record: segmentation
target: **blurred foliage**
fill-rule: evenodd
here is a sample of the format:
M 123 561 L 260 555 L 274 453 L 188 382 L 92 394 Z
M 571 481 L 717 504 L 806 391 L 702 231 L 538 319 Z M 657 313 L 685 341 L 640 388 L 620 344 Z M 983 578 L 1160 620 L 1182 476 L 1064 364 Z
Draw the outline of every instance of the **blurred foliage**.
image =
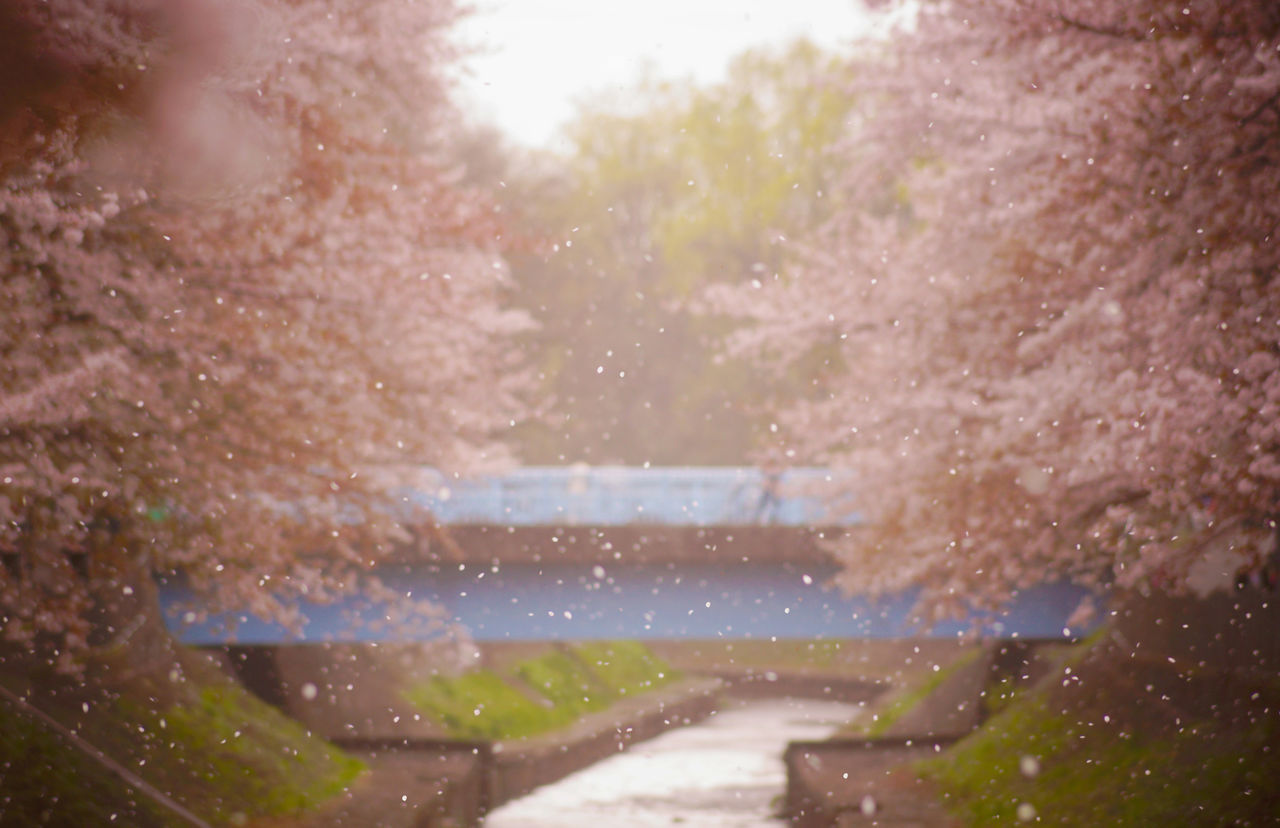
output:
M 763 404 L 776 397 L 794 398 L 813 386 L 810 366 L 795 366 L 787 376 L 768 375 L 722 352 L 720 341 L 730 328 L 725 320 L 693 313 L 700 291 L 713 282 L 784 279 L 795 256 L 787 241 L 817 227 L 832 211 L 833 151 L 852 109 L 840 61 L 802 40 L 781 52 L 749 52 L 736 59 L 723 82 L 708 88 L 646 79 L 619 105 L 615 96 L 586 101 L 568 132 L 574 151 L 568 158 L 534 157 L 504 163 L 493 132 L 475 132 L 460 154 L 477 183 L 500 178 L 510 219 L 527 237 L 542 240 L 513 257 L 518 305 L 536 317 L 542 328 L 526 341 L 527 354 L 553 404 L 549 423 L 519 428 L 515 438 L 526 462 L 542 463 L 740 464 L 770 434 Z

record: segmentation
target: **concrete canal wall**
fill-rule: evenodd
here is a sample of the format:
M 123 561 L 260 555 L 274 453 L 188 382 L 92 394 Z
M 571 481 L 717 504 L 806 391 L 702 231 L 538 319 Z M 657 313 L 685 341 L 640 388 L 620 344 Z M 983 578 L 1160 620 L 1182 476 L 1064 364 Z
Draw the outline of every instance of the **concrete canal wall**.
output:
M 750 666 L 686 670 L 687 677 L 672 684 L 621 700 L 606 710 L 588 714 L 569 727 L 538 736 L 509 741 L 447 739 L 440 728 L 415 711 L 402 695 L 404 687 L 436 675 L 456 673 L 465 665 L 455 647 L 411 644 L 297 644 L 223 647 L 212 650 L 225 667 L 254 692 L 340 746 L 365 758 L 373 767 L 393 767 L 431 789 L 417 815 L 419 825 L 475 824 L 486 811 L 664 732 L 705 720 L 736 698 L 800 697 L 857 703 L 871 702 L 889 686 L 878 679 L 828 674 L 808 674 L 790 669 L 765 670 Z M 556 646 L 551 643 L 505 643 L 473 646 L 470 653 L 470 666 L 498 669 Z M 912 658 L 910 645 L 900 645 L 905 658 Z
M 1005 678 L 1016 677 L 1020 682 L 1035 683 L 1045 666 L 1035 653 L 1046 644 L 1061 644 L 1055 640 L 1007 640 L 988 642 L 979 649 L 969 649 L 942 671 L 946 677 L 877 736 L 841 736 L 826 740 L 790 743 L 783 757 L 788 779 L 783 813 L 795 827 L 811 828 L 872 822 L 876 815 L 892 811 L 894 824 L 945 824 L 945 817 L 936 801 L 919 793 L 919 780 L 900 766 L 934 755 L 981 726 L 986 716 L 985 696 Z
M 1005 676 L 1034 669 L 1037 641 L 994 641 L 980 648 L 953 641 L 911 639 L 826 642 L 774 641 L 770 642 L 676 641 L 655 643 L 652 650 L 684 671 L 686 678 L 586 715 L 569 727 L 516 741 L 446 739 L 441 728 L 417 714 L 401 694 L 405 686 L 471 666 L 506 672 L 514 664 L 564 644 L 508 642 L 472 645 L 460 660 L 457 647 L 360 644 L 298 645 L 221 648 L 220 657 L 250 688 L 324 736 L 380 768 L 392 767 L 419 780 L 423 795 L 417 825 L 477 824 L 485 812 L 671 729 L 700 722 L 739 699 L 798 697 L 867 705 L 894 690 L 935 673 L 937 666 L 945 678 L 878 738 L 852 737 L 790 745 L 784 757 L 788 779 L 786 811 L 797 825 L 827 825 L 862 806 L 860 788 L 845 781 L 874 777 L 873 769 L 937 751 L 982 723 L 984 692 Z M 913 793 L 904 788 L 896 813 L 912 807 Z
M 457 673 L 461 668 L 457 648 L 446 643 L 343 643 L 227 646 L 208 648 L 227 670 L 256 695 L 287 713 L 317 734 L 331 740 L 347 738 L 375 739 L 435 738 L 443 735 L 439 728 L 424 718 L 403 696 L 404 689 L 439 674 Z
M 606 711 L 587 715 L 569 728 L 525 740 L 501 741 L 406 737 L 401 738 L 337 737 L 331 741 L 375 765 L 413 766 L 434 792 L 423 800 L 430 803 L 417 814 L 417 825 L 477 825 L 486 812 L 532 791 L 669 730 L 701 722 L 718 708 L 721 683 L 711 679 L 691 679 L 627 700 Z

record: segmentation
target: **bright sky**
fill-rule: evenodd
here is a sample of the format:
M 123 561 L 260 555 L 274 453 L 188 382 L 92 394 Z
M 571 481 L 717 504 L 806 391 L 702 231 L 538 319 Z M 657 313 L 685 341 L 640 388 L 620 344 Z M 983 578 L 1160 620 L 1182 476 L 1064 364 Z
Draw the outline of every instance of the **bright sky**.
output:
M 587 93 L 606 93 L 631 87 L 648 64 L 663 78 L 692 77 L 703 84 L 721 79 L 731 57 L 751 47 L 781 45 L 802 35 L 834 50 L 871 29 L 871 19 L 858 0 L 476 0 L 477 12 L 459 26 L 458 41 L 485 49 L 470 59 L 460 90 L 460 100 L 485 120 L 497 124 L 520 144 L 553 147 L 558 127 L 571 118 L 574 101 Z

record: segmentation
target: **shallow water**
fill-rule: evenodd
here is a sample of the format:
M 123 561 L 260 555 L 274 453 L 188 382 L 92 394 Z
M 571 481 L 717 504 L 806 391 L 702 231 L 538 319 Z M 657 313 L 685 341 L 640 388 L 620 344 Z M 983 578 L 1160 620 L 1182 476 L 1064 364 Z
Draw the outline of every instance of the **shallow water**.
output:
M 822 701 L 783 699 L 751 702 L 722 711 L 701 724 L 670 731 L 496 809 L 484 820 L 487 828 L 633 828 L 670 825 L 732 827 L 783 825 L 771 816 L 785 790 L 786 778 L 781 756 L 788 741 L 824 738 L 859 712 L 856 706 Z

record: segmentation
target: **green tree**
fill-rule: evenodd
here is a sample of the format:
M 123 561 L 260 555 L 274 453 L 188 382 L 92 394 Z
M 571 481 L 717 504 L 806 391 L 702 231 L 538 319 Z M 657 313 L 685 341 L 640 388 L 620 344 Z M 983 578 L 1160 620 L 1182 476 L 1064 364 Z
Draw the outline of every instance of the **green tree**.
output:
M 769 434 L 762 403 L 780 393 L 792 398 L 811 385 L 814 365 L 793 366 L 787 375 L 763 375 L 722 352 L 719 343 L 729 328 L 725 320 L 693 313 L 702 289 L 715 282 L 755 283 L 783 279 L 795 259 L 787 240 L 817 227 L 832 210 L 829 185 L 836 173 L 831 150 L 852 109 L 839 61 L 803 40 L 778 53 L 750 52 L 735 60 L 724 83 L 702 88 L 647 79 L 640 82 L 627 108 L 600 99 L 586 103 L 568 132 L 576 151 L 549 170 L 509 177 L 508 204 L 546 244 L 513 261 L 521 306 L 537 318 L 541 327 L 528 343 L 546 391 L 555 398 L 553 424 L 524 430 L 518 437 L 527 461 L 722 464 L 740 462 Z

